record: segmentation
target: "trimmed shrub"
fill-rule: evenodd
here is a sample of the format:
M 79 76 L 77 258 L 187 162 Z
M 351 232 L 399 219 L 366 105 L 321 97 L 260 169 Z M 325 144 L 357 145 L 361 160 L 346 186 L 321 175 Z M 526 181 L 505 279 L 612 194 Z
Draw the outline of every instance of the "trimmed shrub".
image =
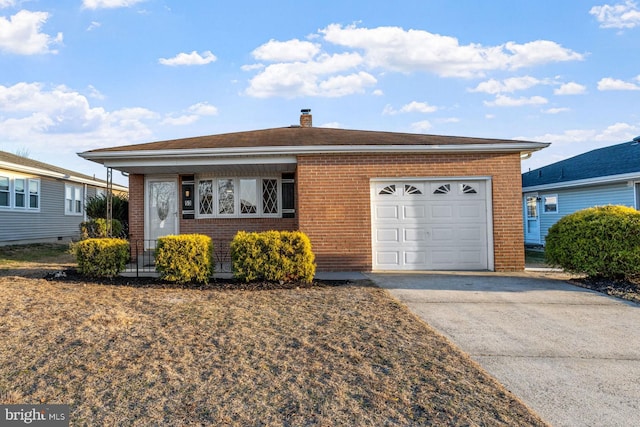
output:
M 213 257 L 213 246 L 212 239 L 208 236 L 197 234 L 185 234 L 183 235 L 176 235 L 164 236 L 158 239 L 155 255 L 156 270 L 162 279 L 183 284 L 194 281 L 196 282 L 207 283 L 214 270 Z
M 640 212 L 625 206 L 614 206 L 610 205 L 585 209 L 563 217 L 549 229 L 545 246 L 545 257 L 550 264 L 557 265 L 571 272 L 585 274 L 589 276 L 613 279 L 628 279 L 640 276 Z
M 234 277 L 247 282 L 255 280 L 263 280 L 281 282 L 291 282 L 298 281 L 309 283 L 313 280 L 316 268 L 315 259 L 309 238 L 303 233 L 299 231 L 270 231 L 258 233 L 250 233 L 241 231 L 236 234 L 231 244 L 231 251 L 232 265 Z
M 72 249 L 78 265 L 78 271 L 82 274 L 94 277 L 113 277 L 124 271 L 129 258 L 129 242 L 123 239 L 107 238 L 91 238 L 73 244 Z
M 89 221 L 82 222 L 80 225 L 81 235 L 81 239 L 94 238 L 107 238 L 107 220 L 102 218 L 97 218 Z M 116 219 L 112 219 L 112 236 L 122 236 L 124 231 L 122 223 Z

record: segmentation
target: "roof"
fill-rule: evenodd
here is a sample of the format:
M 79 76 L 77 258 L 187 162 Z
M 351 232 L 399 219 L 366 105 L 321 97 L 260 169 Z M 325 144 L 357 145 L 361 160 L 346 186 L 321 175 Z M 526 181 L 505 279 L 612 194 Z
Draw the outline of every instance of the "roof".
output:
M 56 166 L 21 156 L 2 151 L 0 151 L 0 168 L 12 170 L 20 172 L 43 176 L 48 176 L 63 179 L 74 182 L 83 183 L 106 188 L 108 183 L 104 180 L 98 179 L 94 177 Z M 113 185 L 121 191 L 126 190 L 126 187 Z
M 630 174 L 640 174 L 640 136 L 632 141 L 593 150 L 531 171 L 522 174 L 522 187 L 528 187 L 549 186 L 558 187 L 577 181 L 587 183 L 595 181 L 604 181 L 608 178 L 615 179 L 623 179 Z
M 263 147 L 286 147 L 305 146 L 309 147 L 330 146 L 382 146 L 386 145 L 409 146 L 423 145 L 442 146 L 507 143 L 511 144 L 522 141 L 435 135 L 355 130 L 292 126 L 286 127 L 203 136 L 98 149 L 80 154 L 135 151 L 238 148 Z M 543 144 L 541 148 L 545 147 L 549 144 Z

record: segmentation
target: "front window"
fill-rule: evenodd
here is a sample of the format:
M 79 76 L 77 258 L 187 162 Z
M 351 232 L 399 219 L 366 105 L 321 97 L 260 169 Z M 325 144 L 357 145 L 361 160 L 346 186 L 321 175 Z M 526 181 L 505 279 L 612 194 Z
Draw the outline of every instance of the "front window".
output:
M 65 214 L 72 215 L 82 215 L 82 188 L 78 186 L 66 185 L 65 188 Z
M 200 217 L 236 217 L 251 216 L 256 217 L 265 216 L 272 217 L 280 214 L 280 193 L 279 180 L 275 178 L 219 178 L 215 179 L 202 179 L 197 182 L 199 206 L 198 211 Z
M 550 196 L 545 196 L 543 197 L 544 203 L 544 212 L 547 213 L 557 213 L 558 211 L 558 196 L 556 195 L 548 195 Z
M 235 205 L 234 200 L 234 179 L 218 179 L 218 213 L 221 215 L 230 215 L 234 214 L 234 209 Z
M 10 207 L 10 194 L 9 185 L 10 181 L 8 177 L 0 176 L 0 207 Z

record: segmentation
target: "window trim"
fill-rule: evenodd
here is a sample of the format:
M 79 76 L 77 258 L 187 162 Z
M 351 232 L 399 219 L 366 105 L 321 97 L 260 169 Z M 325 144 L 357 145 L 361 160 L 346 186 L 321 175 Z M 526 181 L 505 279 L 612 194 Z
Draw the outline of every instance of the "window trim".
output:
M 10 209 L 13 207 L 12 204 L 12 179 L 10 176 L 2 175 L 0 178 L 3 178 L 7 180 L 7 188 L 6 190 L 2 190 L 2 193 L 7 195 L 7 205 L 0 205 L 0 209 Z
M 72 216 L 82 216 L 84 209 L 84 201 L 85 199 L 83 194 L 84 190 L 83 186 L 65 183 L 64 207 L 64 211 L 65 215 Z M 67 198 L 67 192 L 71 190 L 71 198 Z M 71 201 L 72 205 L 72 209 L 69 210 L 68 201 Z M 77 195 L 80 199 L 75 199 Z M 78 202 L 81 204 L 78 207 Z
M 559 213 L 559 209 L 558 196 L 557 194 L 548 194 L 542 196 L 542 213 L 547 214 L 555 214 Z M 548 205 L 551 206 L 555 205 L 555 209 L 553 210 L 548 210 L 547 207 L 548 206 L 547 201 L 548 198 L 555 198 L 555 203 L 553 204 Z
M 282 201 L 282 178 L 278 176 L 266 175 L 264 176 L 197 176 L 195 182 L 195 200 L 197 200 L 197 209 L 195 209 L 196 218 L 201 219 L 212 218 L 216 219 L 231 218 L 281 218 L 283 214 Z M 241 181 L 254 181 L 256 190 L 256 213 L 241 213 L 241 197 L 242 192 Z M 234 206 L 233 213 L 220 213 L 219 198 L 219 182 L 225 180 L 231 180 L 233 184 L 233 188 Z M 277 192 L 277 212 L 273 213 L 264 213 L 263 184 L 263 180 L 275 180 Z M 211 213 L 201 213 L 201 198 L 200 189 L 202 181 L 208 181 L 212 182 L 212 191 L 213 203 Z
M 0 206 L 0 210 L 7 211 L 40 212 L 42 186 L 41 185 L 41 179 L 38 177 L 29 177 L 21 175 L 17 175 L 7 174 L 3 172 L 2 178 L 7 178 L 9 182 L 8 189 L 8 200 L 9 204 Z M 18 193 L 24 195 L 24 206 L 16 206 L 16 190 L 15 181 L 21 179 L 24 183 L 24 192 Z M 32 183 L 36 185 L 37 191 L 34 195 L 38 199 L 35 207 L 32 206 L 31 200 L 32 194 L 30 190 Z

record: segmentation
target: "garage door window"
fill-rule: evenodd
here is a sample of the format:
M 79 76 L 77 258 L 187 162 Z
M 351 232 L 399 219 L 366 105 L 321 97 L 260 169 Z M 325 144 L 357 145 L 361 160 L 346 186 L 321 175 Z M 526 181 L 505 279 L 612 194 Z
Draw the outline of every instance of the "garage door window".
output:
M 476 188 L 471 185 L 467 184 L 460 184 L 461 190 L 463 194 L 477 194 L 477 192 Z
M 388 185 L 381 189 L 378 194 L 383 195 L 394 195 L 396 192 L 396 186 L 394 185 Z
M 446 194 L 450 193 L 451 189 L 451 188 L 450 184 L 445 184 L 438 186 L 433 192 L 433 194 Z

